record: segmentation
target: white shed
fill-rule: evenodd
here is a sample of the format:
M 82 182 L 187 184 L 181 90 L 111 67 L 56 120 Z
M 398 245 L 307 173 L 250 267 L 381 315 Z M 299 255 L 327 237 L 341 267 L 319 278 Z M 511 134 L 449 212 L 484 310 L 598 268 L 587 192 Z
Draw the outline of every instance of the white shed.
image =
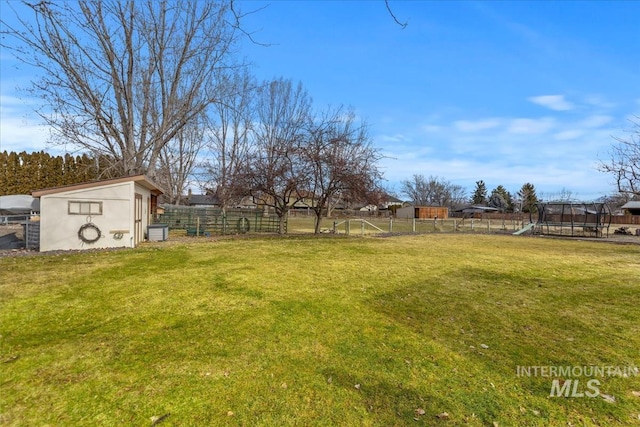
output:
M 89 249 L 95 248 L 134 247 L 145 238 L 145 233 L 157 206 L 157 197 L 163 191 L 145 175 L 133 176 L 39 190 L 32 192 L 33 198 L 40 198 L 40 251 Z

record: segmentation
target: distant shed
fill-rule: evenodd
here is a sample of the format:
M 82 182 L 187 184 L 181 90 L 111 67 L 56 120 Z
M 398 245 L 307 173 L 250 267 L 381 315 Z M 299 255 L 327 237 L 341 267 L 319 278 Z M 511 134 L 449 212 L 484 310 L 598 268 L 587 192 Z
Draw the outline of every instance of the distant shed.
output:
M 40 198 L 40 251 L 124 247 L 134 247 L 146 238 L 145 233 L 157 206 L 157 197 L 163 191 L 145 175 L 133 176 L 32 191 L 33 198 Z
M 625 210 L 630 214 L 635 216 L 636 215 L 640 215 L 640 201 L 630 201 L 621 207 L 621 209 Z
M 188 205 L 191 206 L 216 206 L 214 207 L 220 206 L 220 202 L 219 198 L 215 195 L 207 194 L 201 195 L 197 195 L 193 194 L 188 197 Z
M 401 219 L 409 219 L 414 218 L 419 219 L 442 218 L 448 218 L 449 214 L 449 210 L 447 207 L 427 206 L 407 206 L 396 210 L 396 218 Z

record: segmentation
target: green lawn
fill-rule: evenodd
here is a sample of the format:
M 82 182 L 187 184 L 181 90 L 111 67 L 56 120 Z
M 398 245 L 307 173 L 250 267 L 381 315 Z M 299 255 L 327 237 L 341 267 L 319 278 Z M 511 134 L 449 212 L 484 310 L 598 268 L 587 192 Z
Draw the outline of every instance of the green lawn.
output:
M 154 243 L 132 250 L 0 259 L 0 425 L 102 426 L 311 425 L 461 425 L 480 426 L 551 425 L 640 425 L 640 375 L 596 377 L 517 376 L 518 366 L 640 366 L 640 246 L 570 240 L 488 235 L 432 234 L 389 238 L 303 237 L 270 237 Z M 587 380 L 598 379 L 598 397 L 549 397 L 553 380 L 578 379 L 580 391 L 588 391 Z

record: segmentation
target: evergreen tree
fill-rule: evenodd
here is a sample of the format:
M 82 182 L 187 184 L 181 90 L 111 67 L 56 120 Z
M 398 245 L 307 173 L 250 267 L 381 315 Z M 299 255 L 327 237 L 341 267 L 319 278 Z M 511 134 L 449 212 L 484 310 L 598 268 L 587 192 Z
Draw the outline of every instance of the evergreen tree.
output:
M 534 185 L 530 183 L 525 183 L 521 188 L 517 195 L 521 198 L 522 206 L 522 212 L 529 213 L 533 213 L 537 212 L 537 207 L 538 199 Z
M 96 165 L 96 160 L 85 153 L 81 156 L 77 156 L 75 161 L 76 165 L 76 175 L 79 182 L 86 182 L 93 181 L 98 179 L 98 173 Z
M 4 194 L 10 195 L 17 194 L 21 194 L 21 182 L 22 180 L 20 174 L 20 162 L 18 154 L 14 152 L 10 152 L 7 158 L 7 163 L 6 174 L 7 178 L 6 193 Z
M 18 190 L 20 194 L 30 194 L 31 191 L 35 189 L 33 185 L 35 180 L 37 182 L 38 170 L 38 166 L 36 158 L 33 154 L 24 151 L 18 154 L 21 168 L 20 166 L 19 175 L 19 188 Z
M 30 194 L 34 190 L 92 181 L 98 179 L 96 160 L 85 154 L 75 157 L 68 154 L 61 156 L 52 156 L 44 151 L 28 153 L 24 151 L 19 153 L 5 151 L 0 153 L 0 195 Z
M 501 184 L 493 190 L 489 199 L 489 205 L 498 209 L 502 212 L 513 212 L 513 197 Z
M 77 168 L 74 157 L 67 153 L 66 153 L 64 157 L 63 173 L 62 176 L 63 185 L 67 185 L 76 183 L 81 182 L 78 179 Z
M 64 158 L 60 156 L 56 156 L 51 158 L 48 169 L 50 171 L 47 177 L 47 187 L 55 187 L 64 185 L 64 179 L 63 175 L 64 169 Z
M 48 187 L 47 183 L 46 166 L 50 160 L 51 156 L 43 151 L 32 153 L 31 154 L 32 161 L 35 167 L 31 179 L 31 190 L 34 190 Z
M 486 186 L 483 180 L 481 180 L 476 182 L 476 187 L 473 194 L 471 202 L 475 205 L 485 205 L 487 202 L 487 191 Z
M 5 149 L 0 155 L 0 196 L 8 194 L 7 192 L 8 180 L 8 160 L 9 154 Z

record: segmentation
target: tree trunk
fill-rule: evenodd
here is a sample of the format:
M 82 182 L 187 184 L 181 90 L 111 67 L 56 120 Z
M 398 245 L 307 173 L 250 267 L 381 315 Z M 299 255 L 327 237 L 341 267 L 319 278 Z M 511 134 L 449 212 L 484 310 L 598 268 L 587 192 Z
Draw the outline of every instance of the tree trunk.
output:
M 286 234 L 287 230 L 286 229 L 286 225 L 287 213 L 286 211 L 278 215 L 279 223 L 279 234 Z
M 321 211 L 318 211 L 314 210 L 316 222 L 315 220 L 315 228 L 314 233 L 316 234 L 320 234 L 321 230 L 321 226 L 322 218 Z

